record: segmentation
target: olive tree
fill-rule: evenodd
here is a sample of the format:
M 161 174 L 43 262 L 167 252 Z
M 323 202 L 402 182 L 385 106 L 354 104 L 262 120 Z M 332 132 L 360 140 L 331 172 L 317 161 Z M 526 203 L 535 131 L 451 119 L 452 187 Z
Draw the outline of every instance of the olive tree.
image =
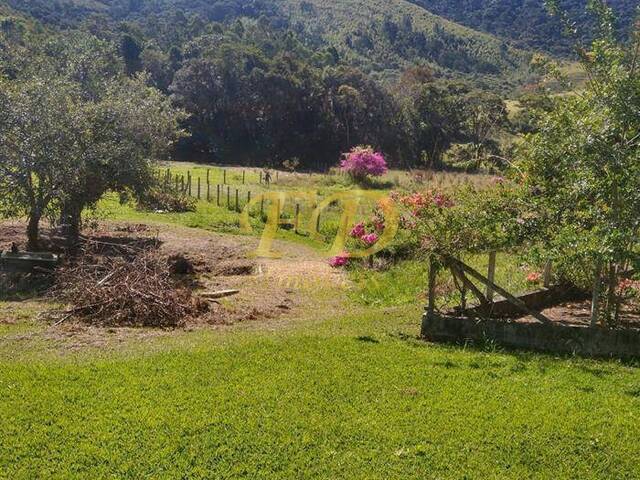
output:
M 130 191 L 140 196 L 152 183 L 155 162 L 166 155 L 171 145 L 181 134 L 179 123 L 184 115 L 172 106 L 169 99 L 157 90 L 147 85 L 147 78 L 142 76 L 132 79 L 121 79 L 109 85 L 100 101 L 87 103 L 82 109 L 83 120 L 87 127 L 82 136 L 83 154 L 67 159 L 71 167 L 65 176 L 65 181 L 56 198 L 59 203 L 60 218 L 63 231 L 72 243 L 78 238 L 82 211 L 86 208 L 92 206 L 108 191 L 124 193 Z
M 68 82 L 52 80 L 35 80 L 24 82 L 0 82 L 0 198 L 4 199 L 0 206 L 5 214 L 28 216 L 28 249 L 38 248 L 38 234 L 40 220 L 60 195 L 70 170 L 70 159 L 83 155 L 79 140 L 83 130 L 83 118 L 79 115 L 80 109 L 78 91 Z

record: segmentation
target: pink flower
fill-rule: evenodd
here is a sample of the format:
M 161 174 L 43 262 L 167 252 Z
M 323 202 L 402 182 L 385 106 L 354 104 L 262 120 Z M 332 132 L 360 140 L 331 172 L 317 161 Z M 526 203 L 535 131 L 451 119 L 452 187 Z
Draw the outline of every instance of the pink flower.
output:
M 527 275 L 526 279 L 528 283 L 532 283 L 533 284 L 538 283 L 541 279 L 541 274 L 538 272 L 532 272 Z
M 378 235 L 375 233 L 371 233 L 361 237 L 361 239 L 364 243 L 368 245 L 372 245 L 376 243 L 378 240 Z
M 347 264 L 348 262 L 348 257 L 349 259 L 348 253 L 344 252 L 332 258 L 329 261 L 329 265 L 334 268 L 341 267 Z
M 444 195 L 440 193 L 436 193 L 433 197 L 433 201 L 436 206 L 440 208 L 448 208 L 454 206 L 453 201 Z
M 354 238 L 361 238 L 366 233 L 364 223 L 357 223 L 353 228 L 350 233 L 350 236 Z
M 373 221 L 373 224 L 376 231 L 381 232 L 384 230 L 385 226 L 384 221 L 382 220 L 377 219 Z

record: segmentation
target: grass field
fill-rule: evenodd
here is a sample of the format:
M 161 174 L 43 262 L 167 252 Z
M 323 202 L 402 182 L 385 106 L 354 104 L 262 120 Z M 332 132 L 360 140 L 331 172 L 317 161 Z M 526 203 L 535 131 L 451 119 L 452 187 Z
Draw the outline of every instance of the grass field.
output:
M 575 359 L 431 345 L 415 340 L 420 310 L 407 307 L 315 315 L 288 320 L 284 325 L 245 326 L 219 331 L 182 333 L 170 339 L 121 347 L 118 351 L 69 353 L 53 352 L 40 345 L 25 356 L 3 348 L 0 369 L 0 475 L 4 478 L 303 478 L 386 479 L 535 478 L 630 479 L 639 477 L 640 375 L 632 365 Z
M 228 326 L 121 335 L 116 329 L 100 331 L 100 343 L 78 346 L 72 330 L 58 335 L 35 316 L 43 308 L 39 301 L 0 302 L 0 477 L 4 479 L 105 479 L 109 478 L 270 479 L 640 479 L 640 371 L 636 364 L 500 350 L 490 343 L 472 348 L 429 344 L 418 339 L 426 271 L 424 261 L 410 260 L 376 272 L 355 268 L 348 274 L 353 283 L 348 286 L 321 281 L 303 286 L 305 302 L 279 318 Z M 112 220 L 167 223 L 237 234 L 237 213 L 201 201 L 195 214 L 147 214 L 108 198 L 99 209 Z M 517 258 L 509 256 L 498 260 L 497 282 L 516 290 L 526 288 Z M 310 252 L 323 247 L 285 230 L 282 239 L 305 243 Z M 485 268 L 486 257 L 468 259 L 479 269 Z M 9 311 L 14 321 L 4 324 L 1 319 Z
M 279 238 L 309 245 L 315 248 L 327 248 L 337 232 L 342 210 L 342 205 L 331 205 L 322 210 L 319 228 L 321 239 L 316 239 L 308 234 L 316 227 L 310 224 L 315 204 L 296 195 L 300 192 L 312 195 L 320 201 L 333 195 L 351 191 L 354 187 L 347 177 L 337 174 L 314 174 L 272 171 L 273 181 L 269 187 L 260 182 L 260 169 L 212 166 L 192 163 L 172 162 L 164 165 L 160 173 L 163 177 L 169 169 L 172 184 L 177 176 L 181 180 L 191 174 L 192 181 L 191 196 L 197 199 L 197 183 L 200 178 L 200 198 L 195 212 L 177 213 L 157 213 L 137 210 L 132 204 L 120 204 L 117 196 L 109 195 L 99 203 L 95 211 L 89 212 L 88 216 L 98 220 L 109 219 L 114 220 L 167 223 L 225 233 L 240 234 L 240 216 L 236 210 L 236 189 L 238 193 L 238 210 L 242 211 L 250 198 L 255 201 L 263 193 L 285 192 L 288 196 L 282 207 L 282 218 L 294 224 L 296 204 L 299 205 L 299 235 L 290 228 L 282 228 L 277 232 Z M 451 190 L 468 183 L 483 185 L 490 181 L 491 177 L 486 175 L 436 172 L 418 187 Z M 417 184 L 409 172 L 391 170 L 365 189 L 378 192 L 383 196 L 394 190 L 414 189 Z M 259 235 L 264 227 L 260 214 L 260 205 L 256 202 L 252 207 L 251 223 L 255 234 Z M 374 201 L 364 199 L 360 204 L 359 215 L 369 216 Z M 207 171 L 210 185 L 208 202 L 207 197 Z M 267 199 L 264 209 L 266 213 L 269 203 Z M 220 186 L 220 199 L 216 196 Z

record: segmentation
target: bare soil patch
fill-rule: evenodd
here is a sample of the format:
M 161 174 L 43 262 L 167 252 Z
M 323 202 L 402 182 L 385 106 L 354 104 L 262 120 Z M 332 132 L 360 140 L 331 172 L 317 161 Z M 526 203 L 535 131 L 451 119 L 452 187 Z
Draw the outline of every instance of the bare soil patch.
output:
M 117 223 L 106 222 L 95 230 L 85 233 L 85 240 L 94 246 L 96 254 L 106 257 L 128 258 L 133 262 L 138 252 L 151 250 L 166 261 L 180 287 L 187 288 L 197 297 L 199 293 L 231 289 L 240 290 L 237 295 L 207 302 L 208 309 L 188 316 L 182 324 L 185 329 L 275 318 L 290 314 L 303 302 L 305 289 L 314 282 L 338 282 L 342 276 L 330 268 L 324 259 L 306 247 L 276 241 L 277 249 L 286 251 L 283 258 L 274 260 L 257 260 L 248 255 L 257 246 L 257 239 L 250 237 L 221 235 L 201 230 L 166 225 Z M 91 324 L 76 318 L 70 318 L 50 329 L 48 334 L 84 337 L 114 331 L 112 326 Z M 20 222 L 2 222 L 0 226 L 0 249 L 7 249 L 14 243 L 23 248 L 26 243 L 24 223 Z M 45 244 L 59 251 L 55 238 L 44 232 Z M 5 310 L 0 313 L 0 323 L 14 321 L 13 315 Z M 129 327 L 120 327 L 119 335 L 128 335 Z
M 542 310 L 542 313 L 548 318 L 557 324 L 571 326 L 577 325 L 584 326 L 589 326 L 591 318 L 591 302 L 588 300 L 568 302 Z M 623 305 L 620 313 L 619 324 L 615 327 L 620 328 L 640 329 L 640 312 L 637 307 L 630 305 Z M 517 320 L 520 322 L 537 322 L 537 320 L 530 316 L 526 316 Z

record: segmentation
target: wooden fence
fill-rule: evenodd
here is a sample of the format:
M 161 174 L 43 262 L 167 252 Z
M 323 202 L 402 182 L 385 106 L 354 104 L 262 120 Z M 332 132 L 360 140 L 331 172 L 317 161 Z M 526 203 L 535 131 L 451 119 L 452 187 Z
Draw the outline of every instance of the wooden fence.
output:
M 461 298 L 460 311 L 467 312 L 466 296 L 469 291 L 479 303 L 473 310 L 479 313 L 482 317 L 487 318 L 491 317 L 492 309 L 496 294 L 500 295 L 524 315 L 530 315 L 541 323 L 550 324 L 551 320 L 535 308 L 531 308 L 528 304 L 516 295 L 508 291 L 495 283 L 496 261 L 497 256 L 496 252 L 489 252 L 488 257 L 488 266 L 486 276 L 476 270 L 459 259 L 446 255 L 431 258 L 428 278 L 427 293 L 427 303 L 421 329 L 423 333 L 427 331 L 429 322 L 435 318 L 436 303 L 436 289 L 437 275 L 440 265 L 449 270 L 456 286 L 461 290 Z M 543 277 L 543 285 L 547 290 L 551 285 L 552 266 L 550 261 L 545 266 Z M 484 287 L 484 291 L 474 283 L 472 279 Z
M 207 168 L 204 176 L 194 177 L 189 169 L 185 174 L 172 172 L 170 168 L 156 172 L 156 180 L 167 189 L 171 188 L 184 195 L 214 204 L 218 207 L 224 207 L 240 214 L 244 208 L 251 203 L 252 198 L 257 198 L 264 193 L 264 190 L 256 191 L 251 189 L 251 185 L 247 183 L 248 176 L 246 170 L 242 170 L 242 174 L 236 174 L 241 179 L 240 183 L 233 185 L 229 183 L 230 178 L 227 174 L 227 169 L 222 169 L 222 183 L 212 183 L 211 178 L 211 169 Z M 296 234 L 308 236 L 313 233 L 319 233 L 321 225 L 320 214 L 316 220 L 314 232 L 306 232 L 301 229 L 302 222 L 301 217 L 303 213 L 300 202 L 294 202 L 293 213 L 290 223 Z M 278 184 L 280 172 L 276 171 L 267 175 L 261 170 L 258 176 L 258 183 L 253 185 L 267 187 L 273 184 Z M 260 219 L 265 217 L 265 200 L 263 196 L 255 209 L 259 206 Z M 285 213 L 285 209 L 278 208 L 278 219 Z

